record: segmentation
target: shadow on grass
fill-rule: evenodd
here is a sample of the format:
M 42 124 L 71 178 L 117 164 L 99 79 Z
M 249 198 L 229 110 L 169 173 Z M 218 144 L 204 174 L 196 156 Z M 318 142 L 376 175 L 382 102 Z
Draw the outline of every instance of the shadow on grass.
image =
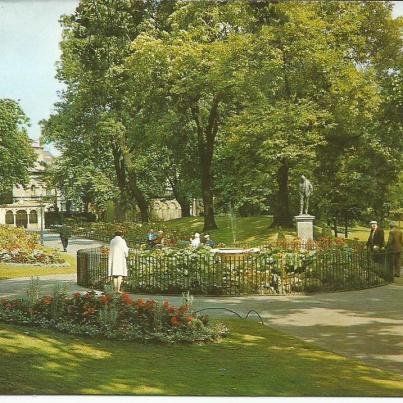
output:
M 219 343 L 208 345 L 161 346 L 65 336 L 47 331 L 39 331 L 11 325 L 0 325 L 0 394 L 102 394 L 157 395 L 280 396 L 402 396 L 403 384 L 397 375 L 379 370 L 318 349 L 256 323 L 227 320 L 232 331 L 231 336 Z

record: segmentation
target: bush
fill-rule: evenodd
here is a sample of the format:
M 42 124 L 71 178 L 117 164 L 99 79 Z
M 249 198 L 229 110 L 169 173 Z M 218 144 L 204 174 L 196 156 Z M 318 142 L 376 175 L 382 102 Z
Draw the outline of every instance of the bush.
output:
M 78 293 L 68 296 L 60 287 L 51 295 L 39 297 L 37 290 L 33 292 L 27 291 L 28 298 L 16 299 L 1 299 L 0 304 L 0 320 L 62 331 L 71 334 L 122 340 L 131 340 L 146 343 L 150 342 L 161 343 L 185 343 L 208 342 L 214 341 L 227 334 L 228 330 L 223 324 L 210 322 L 207 317 L 199 317 L 191 311 L 191 306 L 188 302 L 178 307 L 172 306 L 166 301 L 161 304 L 153 300 L 133 299 L 127 294 L 117 294 L 105 293 L 98 295 L 94 292 Z
M 44 265 L 51 264 L 58 264 L 65 263 L 59 253 L 47 251 L 38 241 L 38 234 L 34 233 L 29 233 L 22 228 L 9 227 L 5 226 L 0 226 L 0 261 L 6 263 L 33 264 L 40 264 Z

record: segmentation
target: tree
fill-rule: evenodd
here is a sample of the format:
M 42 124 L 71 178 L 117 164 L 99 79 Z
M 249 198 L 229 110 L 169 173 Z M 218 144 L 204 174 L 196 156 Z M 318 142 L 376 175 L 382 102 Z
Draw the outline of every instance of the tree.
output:
M 248 4 L 244 2 L 236 2 L 228 3 L 216 1 L 212 2 L 200 1 L 179 3 L 175 11 L 170 17 L 168 30 L 164 31 L 152 24 L 133 41 L 133 53 L 129 58 L 128 69 L 132 82 L 133 107 L 140 111 L 142 115 L 152 115 L 154 119 L 159 119 L 170 110 L 181 117 L 178 121 L 187 132 L 189 144 L 193 144 L 197 151 L 197 161 L 201 191 L 204 207 L 204 231 L 217 227 L 214 216 L 214 180 L 213 163 L 221 125 L 232 104 L 236 102 L 240 94 L 237 90 L 237 72 L 247 60 L 243 56 L 252 39 L 243 33 L 243 28 L 249 23 Z M 167 135 L 175 136 L 177 132 L 173 131 Z
M 168 13 L 172 2 L 145 1 L 135 0 L 131 1 L 119 0 L 112 2 L 108 0 L 93 1 L 82 0 L 73 15 L 64 17 L 62 21 L 64 27 L 61 60 L 58 71 L 58 78 L 66 84 L 67 88 L 57 106 L 57 114 L 48 119 L 47 141 L 54 141 L 64 148 L 64 153 L 73 154 L 76 148 L 71 144 L 79 139 L 91 144 L 97 148 L 99 143 L 110 150 L 107 161 L 115 169 L 115 182 L 119 188 L 118 213 L 122 219 L 128 210 L 136 203 L 140 210 L 143 222 L 149 220 L 149 199 L 144 190 L 149 188 L 136 168 L 144 150 L 140 137 L 129 139 L 129 133 L 135 129 L 132 125 L 132 115 L 136 112 L 127 108 L 126 95 L 131 89 L 127 87 L 125 73 L 121 66 L 125 58 L 130 52 L 131 41 L 136 37 L 145 18 L 152 16 L 159 22 L 159 16 Z M 58 125 L 60 130 L 52 132 L 51 126 Z M 80 122 L 79 132 L 76 126 Z
M 36 157 L 35 151 L 33 150 L 31 141 L 28 137 L 26 127 L 28 123 L 28 119 L 16 101 L 9 99 L 0 99 L 0 191 L 5 192 L 15 185 L 27 185 L 29 178 L 29 169 L 33 167 Z

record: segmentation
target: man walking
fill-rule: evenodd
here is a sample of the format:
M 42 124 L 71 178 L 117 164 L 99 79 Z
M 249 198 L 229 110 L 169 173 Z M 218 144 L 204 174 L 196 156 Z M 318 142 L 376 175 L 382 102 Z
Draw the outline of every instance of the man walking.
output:
M 403 236 L 402 231 L 399 230 L 394 222 L 390 222 L 390 229 L 388 241 L 386 245 L 386 249 L 390 256 L 390 261 L 393 271 L 393 275 L 396 277 L 400 277 L 400 257 L 401 251 L 403 244 Z
M 59 233 L 63 248 L 63 252 L 67 252 L 67 248 L 69 240 L 69 239 L 71 236 L 71 231 L 69 227 L 65 225 L 62 225 L 59 230 Z

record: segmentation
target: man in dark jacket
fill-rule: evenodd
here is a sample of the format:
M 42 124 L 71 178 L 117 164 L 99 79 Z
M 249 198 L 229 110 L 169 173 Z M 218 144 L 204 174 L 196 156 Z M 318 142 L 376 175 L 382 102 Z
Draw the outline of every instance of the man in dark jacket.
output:
M 59 229 L 59 233 L 60 237 L 63 247 L 63 251 L 66 252 L 67 252 L 67 248 L 69 240 L 69 239 L 71 236 L 71 231 L 69 227 L 65 225 L 62 225 Z
M 400 257 L 401 251 L 403 244 L 403 236 L 402 231 L 399 230 L 394 222 L 390 222 L 390 226 L 391 230 L 390 229 L 388 241 L 386 245 L 386 249 L 390 257 L 390 261 L 393 271 L 394 277 L 400 277 Z
M 367 242 L 367 246 L 369 250 L 373 253 L 373 258 L 374 262 L 382 264 L 386 263 L 385 262 L 385 255 L 383 249 L 385 245 L 384 234 L 384 230 L 378 226 L 377 221 L 371 221 L 370 223 L 371 227 L 371 231 Z
M 371 221 L 370 223 L 371 227 L 371 231 L 367 242 L 367 247 L 372 251 L 378 251 L 385 246 L 384 234 L 384 230 L 378 226 L 376 221 Z

